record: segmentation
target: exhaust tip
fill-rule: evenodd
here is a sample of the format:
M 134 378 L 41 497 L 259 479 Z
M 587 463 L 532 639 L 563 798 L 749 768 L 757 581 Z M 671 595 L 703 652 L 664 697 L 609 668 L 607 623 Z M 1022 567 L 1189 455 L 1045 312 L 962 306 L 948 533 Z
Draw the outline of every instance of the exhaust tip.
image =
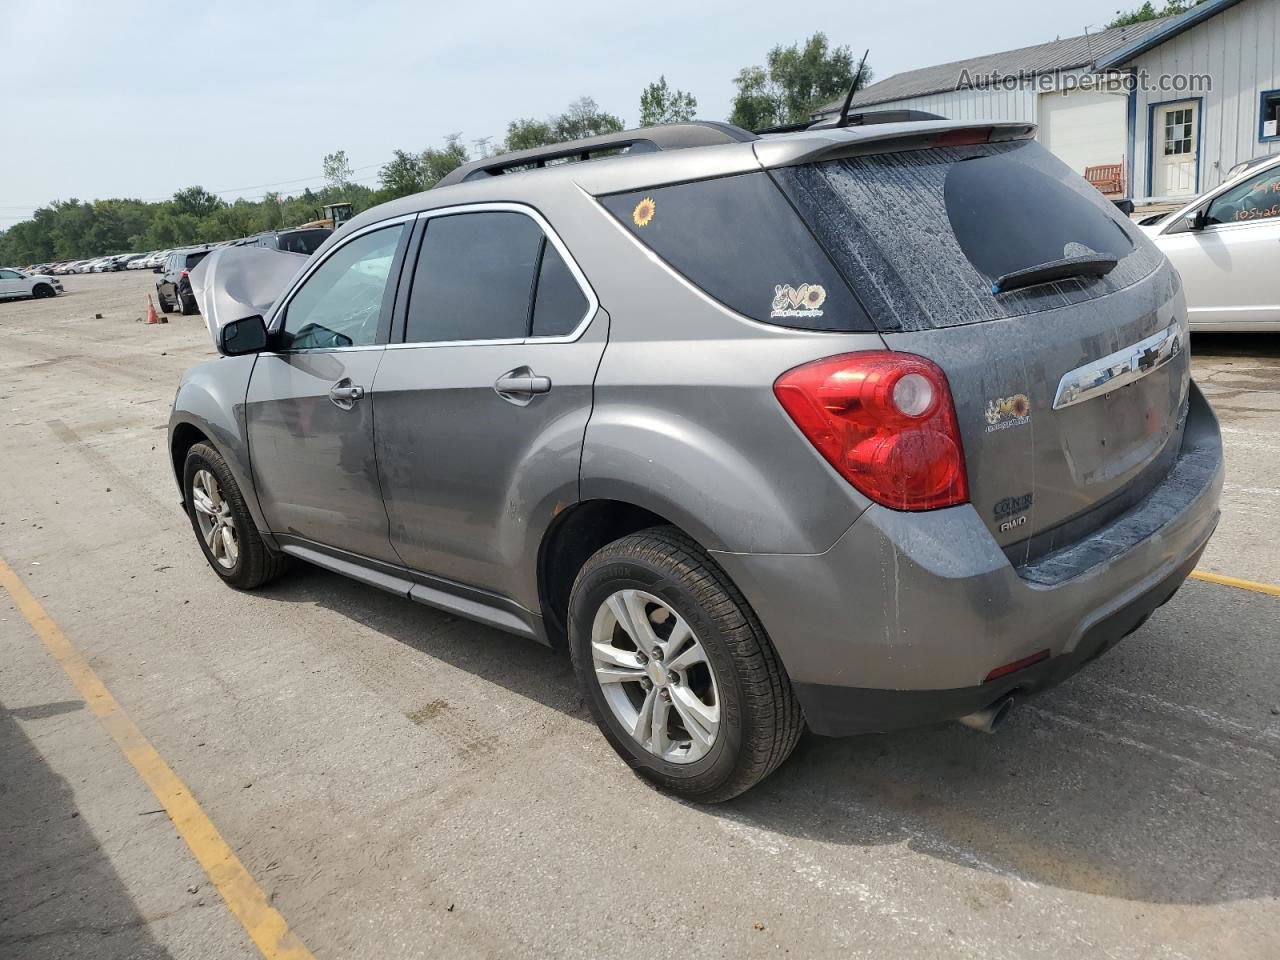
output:
M 1011 695 L 1006 695 L 985 709 L 959 718 L 958 722 L 967 727 L 989 734 L 995 733 L 1006 721 L 1016 699 Z

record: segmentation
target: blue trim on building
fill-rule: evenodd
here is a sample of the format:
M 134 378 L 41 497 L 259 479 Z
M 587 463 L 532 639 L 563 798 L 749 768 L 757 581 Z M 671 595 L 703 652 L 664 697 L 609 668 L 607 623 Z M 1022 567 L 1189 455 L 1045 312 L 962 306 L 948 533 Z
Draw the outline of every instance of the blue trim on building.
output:
M 1274 90 L 1263 91 L 1260 96 L 1259 113 L 1258 138 L 1259 142 L 1270 142 L 1280 140 L 1280 125 L 1278 125 L 1277 134 L 1269 137 L 1264 135 L 1265 115 L 1265 111 L 1266 101 L 1268 96 L 1280 95 L 1280 89 Z
M 1195 139 L 1196 161 L 1195 187 L 1191 197 L 1200 193 L 1202 155 L 1201 142 L 1201 130 L 1203 119 L 1203 97 L 1185 97 L 1176 99 L 1151 103 L 1148 106 L 1147 144 L 1145 197 L 1149 198 L 1155 195 L 1152 180 L 1155 139 L 1154 114 L 1157 108 L 1174 104 L 1195 102 L 1197 106 Z
M 1133 43 L 1099 59 L 1094 68 L 1100 70 L 1120 65 L 1180 34 L 1241 1 L 1239 0 L 1206 0 L 1176 17 L 1171 19 L 1169 23 L 1145 35 Z
M 1134 181 L 1136 142 L 1137 94 L 1137 85 L 1136 68 L 1130 68 L 1131 84 L 1127 97 L 1126 119 L 1127 133 L 1126 195 L 1130 198 L 1137 198 L 1136 187 Z

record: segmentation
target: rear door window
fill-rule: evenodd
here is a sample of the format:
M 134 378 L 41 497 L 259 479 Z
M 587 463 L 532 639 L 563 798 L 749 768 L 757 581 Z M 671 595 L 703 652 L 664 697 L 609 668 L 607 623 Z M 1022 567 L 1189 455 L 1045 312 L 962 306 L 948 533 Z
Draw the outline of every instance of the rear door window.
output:
M 406 324 L 406 342 L 443 342 L 523 339 L 527 336 L 536 269 L 544 233 L 531 218 L 515 212 L 485 211 L 434 217 L 428 222 L 414 273 Z
M 281 234 L 277 236 L 275 246 L 280 250 L 310 256 L 329 236 L 332 231 L 324 230 L 308 230 Z M 268 246 L 272 245 L 268 239 L 264 238 L 263 245 Z
M 210 251 L 206 251 L 208 250 L 188 255 L 185 262 L 185 269 L 191 270 L 207 256 Z
M 1035 313 L 1090 300 L 1128 286 L 1151 274 L 1162 263 L 1160 253 L 1099 192 L 1035 142 L 1021 141 L 871 155 L 774 170 L 772 175 L 848 279 L 878 328 L 884 331 L 931 329 Z M 1073 277 L 994 294 L 993 286 L 1000 277 L 1058 260 L 1094 256 L 1113 257 L 1118 263 L 1106 276 Z
M 600 202 L 628 231 L 691 282 L 729 308 L 752 319 L 788 327 L 819 330 L 850 331 L 873 329 L 869 320 L 831 260 L 779 190 L 763 172 L 651 188 L 603 197 Z

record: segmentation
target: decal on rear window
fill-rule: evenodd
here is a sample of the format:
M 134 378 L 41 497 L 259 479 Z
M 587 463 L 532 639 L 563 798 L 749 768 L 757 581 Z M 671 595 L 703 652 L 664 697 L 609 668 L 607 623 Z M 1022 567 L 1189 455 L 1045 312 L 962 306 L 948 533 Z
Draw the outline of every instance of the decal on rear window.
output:
M 791 284 L 781 284 L 775 285 L 770 318 L 793 318 L 797 317 L 816 318 L 824 315 L 820 308 L 826 299 L 826 292 L 824 287 L 818 284 L 803 283 L 794 288 Z

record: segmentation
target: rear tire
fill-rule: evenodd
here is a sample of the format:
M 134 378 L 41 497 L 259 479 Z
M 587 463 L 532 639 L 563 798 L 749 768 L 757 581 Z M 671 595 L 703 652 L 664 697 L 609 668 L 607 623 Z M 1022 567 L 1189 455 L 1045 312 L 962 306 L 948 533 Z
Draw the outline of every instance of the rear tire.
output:
M 157 285 L 156 289 L 157 305 L 162 313 L 167 313 L 172 312 L 172 307 L 161 291 L 161 288 Z
M 198 543 L 212 569 L 230 586 L 246 590 L 257 588 L 281 575 L 287 567 L 287 558 L 269 548 L 261 538 L 238 485 L 221 454 L 207 443 L 197 443 L 189 450 L 184 463 L 183 489 L 190 521 Z
M 568 614 L 570 647 L 574 668 L 597 725 L 618 754 L 639 774 L 664 789 L 700 803 L 721 802 L 741 794 L 775 770 L 792 751 L 803 729 L 802 715 L 788 677 L 761 624 L 737 588 L 698 544 L 674 527 L 664 526 L 637 532 L 599 549 L 581 568 L 572 591 Z M 656 638 L 655 652 L 645 655 L 643 647 Z M 645 639 L 630 642 L 634 630 Z

